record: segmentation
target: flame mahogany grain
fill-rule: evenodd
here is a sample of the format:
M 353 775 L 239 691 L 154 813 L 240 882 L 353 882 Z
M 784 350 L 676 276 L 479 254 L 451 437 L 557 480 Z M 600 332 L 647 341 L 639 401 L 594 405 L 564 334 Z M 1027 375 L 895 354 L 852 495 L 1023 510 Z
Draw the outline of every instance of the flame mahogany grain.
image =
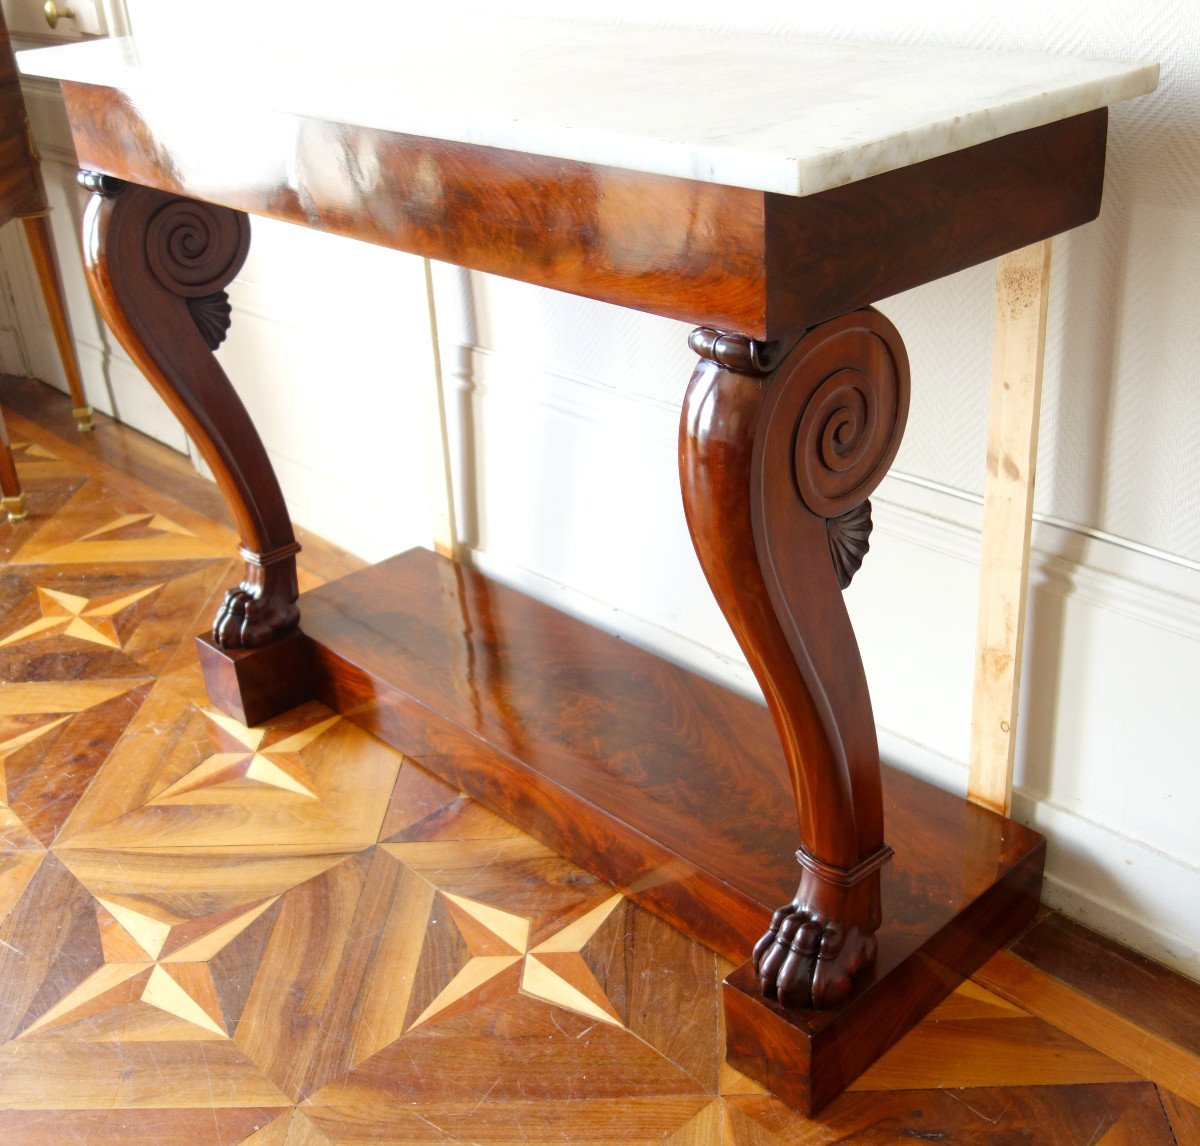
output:
M 208 120 L 198 123 L 194 100 L 66 82 L 63 89 L 81 167 L 163 190 L 634 308 L 763 339 L 783 338 L 832 317 L 1091 220 L 1099 211 L 1103 179 L 1107 109 L 1014 134 L 803 199 L 311 119 L 207 101 Z M 271 148 L 231 150 L 224 117 L 236 117 L 238 137 L 272 140 Z

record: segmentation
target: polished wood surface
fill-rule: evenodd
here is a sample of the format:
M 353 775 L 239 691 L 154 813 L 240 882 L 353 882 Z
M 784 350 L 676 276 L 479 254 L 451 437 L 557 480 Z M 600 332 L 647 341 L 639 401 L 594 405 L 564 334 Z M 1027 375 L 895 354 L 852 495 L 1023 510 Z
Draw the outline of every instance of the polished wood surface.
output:
M 93 193 L 84 221 L 85 264 L 92 293 L 108 325 L 183 426 L 211 469 L 237 524 L 246 569 L 241 583 L 227 594 L 212 625 L 213 639 L 224 649 L 242 649 L 268 644 L 293 632 L 298 619 L 295 555 L 298 547 L 284 500 L 268 456 L 243 404 L 213 355 L 228 331 L 230 308 L 224 288 L 240 270 L 249 248 L 249 224 L 244 215 L 228 209 L 200 203 L 99 176 L 82 180 Z
M 785 1143 L 1016 1142 L 1153 1146 L 1197 1142 L 1197 1105 L 1155 1078 L 1153 1035 L 1168 1036 L 1200 1076 L 1194 985 L 1049 913 L 1013 950 L 1027 974 L 998 993 L 968 980 L 814 1120 L 803 1116 L 721 1061 L 719 982 L 729 968 L 702 947 L 330 712 L 312 704 L 253 730 L 218 716 L 203 698 L 190 633 L 237 572 L 225 512 L 179 456 L 107 421 L 100 436 L 77 436 L 65 396 L 7 378 L 2 389 L 56 433 L 7 408 L 31 517 L 0 531 L 0 1130 L 9 1146 L 235 1146 L 387 1142 L 673 1143 L 684 1146 L 781 1146 Z M 1056 986 L 1102 1002 L 1108 1019 L 1076 1032 L 1042 1013 Z M 343 574 L 349 560 L 313 538 L 302 556 L 302 581 Z M 38 587 L 86 599 L 76 616 L 38 596 Z M 161 581 L 161 588 L 113 611 L 103 601 L 130 597 Z
M 25 107 L 10 39 L 3 16 L 0 12 L 0 226 L 16 218 L 40 214 L 49 208 L 39 172 L 31 150 L 31 139 Z
M 22 489 L 6 426 L 0 415 L 0 507 L 9 521 L 20 521 L 25 516 L 27 499 Z
M 731 959 L 743 961 L 780 900 L 789 898 L 797 882 L 793 854 L 799 842 L 791 784 L 767 709 L 444 558 L 415 549 L 305 595 L 304 631 L 316 647 L 319 695 L 326 703 L 584 864 L 588 864 Z M 880 959 L 880 975 L 932 918 L 950 919 L 954 900 L 970 902 L 1003 873 L 1042 853 L 1038 834 L 887 768 L 884 807 L 911 846 L 882 872 L 886 892 L 899 898 L 887 911 L 893 931 L 913 933 Z M 928 876 L 938 893 L 912 895 L 910 862 L 937 868 L 936 856 L 972 841 L 964 860 Z M 713 807 L 728 814 L 713 820 Z
M 1200 1052 L 1200 986 L 1125 948 L 1049 912 L 1016 944 L 992 958 L 978 971 L 978 979 L 998 993 L 1021 1002 L 1026 1009 L 1093 1045 L 1177 1095 L 1184 1105 L 1200 1105 L 1200 1074 L 1195 1065 Z
M 777 909 L 754 953 L 766 992 L 793 1007 L 830 1006 L 850 994 L 853 978 L 873 965 L 880 917 L 880 868 L 887 860 L 877 742 L 867 683 L 841 592 L 851 575 L 846 529 L 853 535 L 856 562 L 865 554 L 870 508 L 867 498 L 885 474 L 900 444 L 910 398 L 907 357 L 898 333 L 881 314 L 867 309 L 821 324 L 774 362 L 773 348 L 699 328 L 691 343 L 701 358 L 684 401 L 679 448 L 681 486 L 690 533 L 706 577 L 761 687 L 782 743 L 797 808 L 802 874 L 795 897 Z
M 1106 109 L 1010 136 L 803 199 L 276 114 L 257 108 L 208 106 L 209 130 L 178 130 L 195 122 L 195 104 L 185 99 L 66 83 L 62 85 L 81 167 L 152 187 L 687 321 L 762 339 L 787 338 L 816 323 L 1086 222 L 1100 210 L 1107 113 Z M 244 138 L 276 141 L 270 149 L 229 149 L 223 119 Z M 223 173 L 218 184 L 205 178 L 214 169 Z
M 991 882 L 977 898 L 960 906 L 950 919 L 927 920 L 924 929 L 910 931 L 908 939 L 918 945 L 894 968 L 889 965 L 887 946 L 893 924 L 889 916 L 879 934 L 881 946 L 878 972 L 839 1009 L 807 1012 L 789 1009 L 763 996 L 753 964 L 742 965 L 725 981 L 723 993 L 726 1020 L 728 1061 L 796 1109 L 809 1114 L 820 1112 L 997 948 L 1021 932 L 1038 909 L 1044 854 L 1041 848 Z M 909 886 L 925 887 L 935 896 L 929 870 L 903 873 Z M 885 900 L 889 911 L 897 895 L 885 884 Z M 919 795 L 911 808 L 915 818 L 923 810 L 924 800 Z
M 23 218 L 22 223 L 52 330 L 74 405 L 73 412 L 80 432 L 93 429 L 93 411 L 87 402 L 65 303 L 64 289 L 49 222 L 46 214 Z

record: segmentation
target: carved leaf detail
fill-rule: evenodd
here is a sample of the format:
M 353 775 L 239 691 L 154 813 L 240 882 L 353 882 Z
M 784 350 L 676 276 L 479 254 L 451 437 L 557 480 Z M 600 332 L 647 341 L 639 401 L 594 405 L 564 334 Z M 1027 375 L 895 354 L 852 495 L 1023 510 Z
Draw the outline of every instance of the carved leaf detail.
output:
M 831 555 L 840 588 L 846 589 L 861 566 L 869 548 L 869 538 L 873 527 L 870 501 L 866 500 L 856 507 L 837 517 L 828 519 L 826 523 Z
M 226 291 L 219 291 L 214 294 L 198 298 L 186 299 L 188 308 L 205 342 L 211 350 L 216 350 L 225 339 L 231 324 L 231 308 Z

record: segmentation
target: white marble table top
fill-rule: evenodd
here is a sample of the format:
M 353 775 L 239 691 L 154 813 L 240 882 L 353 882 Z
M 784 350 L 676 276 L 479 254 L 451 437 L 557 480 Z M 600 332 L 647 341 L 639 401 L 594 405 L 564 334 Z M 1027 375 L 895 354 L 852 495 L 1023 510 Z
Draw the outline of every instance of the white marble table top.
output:
M 786 194 L 807 195 L 1149 92 L 1157 86 L 1158 65 L 731 33 L 538 20 L 458 19 L 406 19 L 394 33 L 349 41 L 334 34 L 275 29 L 268 40 L 230 34 L 218 42 L 194 33 L 173 40 L 121 38 L 24 52 L 18 57 L 24 73 L 139 92 L 195 94 L 212 106 L 213 127 L 231 122 L 221 106 L 251 106 L 334 121 Z

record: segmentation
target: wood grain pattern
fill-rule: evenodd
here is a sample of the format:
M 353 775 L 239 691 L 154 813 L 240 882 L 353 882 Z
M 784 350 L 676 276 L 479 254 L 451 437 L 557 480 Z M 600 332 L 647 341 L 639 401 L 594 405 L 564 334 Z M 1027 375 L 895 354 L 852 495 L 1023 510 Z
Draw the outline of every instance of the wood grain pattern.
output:
M 38 168 L 31 151 L 27 117 L 9 34 L 2 14 L 0 14 L 0 226 L 15 218 L 39 214 L 49 208 Z
M 0 641 L 39 618 L 55 622 L 0 649 L 0 1133 L 17 1146 L 140 1142 L 184 1146 L 328 1146 L 329 1142 L 444 1141 L 690 1144 L 929 1140 L 1170 1143 L 1195 1137 L 1195 1106 L 1182 1096 L 1130 1078 L 1154 1064 L 1154 1028 L 1183 1055 L 1194 1002 L 1176 978 L 1049 914 L 1020 941 L 1020 962 L 1039 973 L 1001 996 L 967 982 L 894 1046 L 860 1085 L 887 1088 L 847 1093 L 810 1121 L 720 1062 L 719 981 L 729 968 L 709 951 L 398 754 L 313 704 L 254 730 L 208 712 L 190 635 L 235 568 L 224 556 L 229 529 L 100 459 L 127 450 L 142 476 L 171 475 L 179 493 L 190 484 L 164 451 L 113 425 L 100 444 L 75 435 L 68 399 L 55 393 L 31 404 L 58 427 L 60 438 L 16 415 L 14 447 L 29 478 L 32 518 L 0 531 Z M 165 581 L 90 636 L 42 613 L 28 577 L 91 601 Z M 1108 1049 L 1039 1013 L 1049 980 L 1078 995 L 1093 978 L 1105 986 L 1103 1035 L 1125 1043 Z M 782 764 L 776 765 L 780 800 L 791 800 Z M 957 802 L 980 825 L 995 818 Z
M 318 647 L 321 697 L 354 722 L 408 750 L 408 754 L 597 872 L 635 890 L 633 894 L 731 959 L 744 960 L 777 902 L 790 896 L 795 878 L 794 799 L 767 710 L 444 559 L 416 550 L 309 593 L 304 631 Z M 1040 851 L 1037 835 L 890 770 L 885 773 L 886 811 L 909 844 L 904 862 L 927 866 L 948 900 L 976 897 L 995 877 Z M 885 902 L 899 933 L 922 929 L 924 911 L 906 876 L 889 877 L 885 868 Z M 969 839 L 969 862 L 938 876 L 935 855 Z M 426 602 L 444 597 L 456 626 L 430 615 Z M 707 824 L 713 806 L 742 811 L 720 822 Z
M 248 413 L 213 355 L 229 324 L 224 289 L 240 269 L 249 248 L 249 221 L 236 212 L 85 174 L 92 196 L 83 220 L 85 265 L 92 293 L 108 325 L 196 444 L 221 488 L 239 534 L 246 571 L 239 585 L 228 592 L 212 625 L 212 640 L 223 649 L 256 648 L 291 634 L 298 620 L 295 554 L 299 549 L 276 476 Z
M 195 105 L 175 98 L 65 83 L 63 88 L 81 166 L 145 185 L 634 308 L 763 339 L 786 337 L 808 326 L 1088 221 L 1100 208 L 1107 113 L 1104 109 L 801 199 L 282 115 L 244 107 L 222 107 L 215 93 L 206 94 L 206 115 L 224 130 L 175 133 L 168 125 L 188 122 Z M 277 140 L 286 155 L 228 147 L 226 133 L 237 130 L 243 138 Z M 226 171 L 218 187 L 196 173 Z
M 1191 1103 L 1200 1104 L 1200 1075 L 1195 1066 L 1200 1047 L 1200 985 L 1056 915 L 1048 915 L 1013 947 L 994 956 L 978 973 L 979 980 L 1001 995 L 1020 1001 L 1028 1010 L 1155 1081 Z
M 801 318 L 809 325 L 1049 237 L 1093 218 L 1099 213 L 1103 184 L 1108 112 L 1102 109 L 1026 132 L 1022 132 L 791 203 L 781 196 L 768 196 L 766 248 L 770 276 L 777 288 L 768 299 L 768 328 L 785 330 L 788 318 Z
M 846 1095 L 815 1121 L 809 1121 L 769 1098 L 742 1097 L 726 1100 L 731 1111 L 732 1141 L 750 1146 L 779 1146 L 784 1143 L 811 1146 L 851 1142 L 858 1146 L 888 1146 L 901 1141 L 942 1141 L 971 1143 L 1014 1142 L 1144 1144 L 1148 1146 L 1175 1146 L 1153 1086 L 1129 1083 L 1109 1086 L 1013 1087 Z
M 868 688 L 845 605 L 830 525 L 862 507 L 896 455 L 907 415 L 909 379 L 905 350 L 896 330 L 879 313 L 866 309 L 813 328 L 775 362 L 776 348 L 703 328 L 692 333 L 691 347 L 702 357 L 685 396 L 679 442 L 680 478 L 689 530 L 707 580 L 767 699 L 789 769 L 799 824 L 800 890 L 776 912 L 753 952 L 766 992 L 787 1005 L 822 1008 L 839 1002 L 874 961 L 880 916 L 879 865 L 886 856 L 878 752 Z
M 801 200 L 238 108 L 235 129 L 282 141 L 281 149 L 226 169 L 219 189 L 189 185 L 181 172 L 212 169 L 198 158 L 211 144 L 208 132 L 174 131 L 189 98 L 137 95 L 65 83 L 64 92 L 81 161 L 96 168 L 84 181 L 95 193 L 87 224 L 90 280 L 106 318 L 199 444 L 220 482 L 242 535 L 248 573 L 217 614 L 212 641 L 225 650 L 271 647 L 297 624 L 294 541 L 279 490 L 257 437 L 219 369 L 186 338 L 191 318 L 212 350 L 228 325 L 223 289 L 245 255 L 244 208 L 594 297 L 706 323 L 692 341 L 716 366 L 716 381 L 747 372 L 745 363 L 722 358 L 723 329 L 770 340 L 830 318 L 828 326 L 806 333 L 769 388 L 760 433 L 745 427 L 744 402 L 710 419 L 685 413 L 681 458 L 690 528 L 709 577 L 762 678 L 783 742 L 800 816 L 800 889 L 773 917 L 754 954 L 767 994 L 795 1007 L 835 1007 L 868 975 L 877 954 L 880 868 L 887 860 L 873 723 L 861 666 L 842 654 L 855 643 L 838 594 L 854 562 L 825 560 L 832 518 L 834 549 L 862 547 L 868 526 L 847 524 L 895 454 L 907 407 L 907 375 L 900 341 L 876 330 L 870 364 L 824 352 L 872 323 L 838 313 L 922 280 L 930 265 L 940 274 L 1093 216 L 1099 208 L 1106 112 L 1085 115 Z M 755 549 L 770 609 L 746 598 L 718 555 L 727 522 L 706 517 L 710 503 L 734 507 L 725 516 L 743 525 L 735 548 Z M 206 653 L 217 697 L 227 698 L 277 675 Z M 625 884 L 648 863 L 676 860 L 654 840 L 618 834 L 627 856 L 612 859 Z M 838 377 L 862 374 L 884 414 L 840 406 Z M 452 722 L 429 720 L 420 734 L 452 738 L 436 751 L 469 753 Z M 543 820 L 584 805 L 570 790 L 541 783 L 537 796 L 559 801 Z M 241 716 L 272 716 L 275 705 L 301 699 L 291 687 L 260 711 L 252 698 L 236 706 Z M 764 670 L 781 643 L 799 690 Z M 521 722 L 509 720 L 507 732 L 526 754 L 537 749 Z M 784 475 L 793 477 L 806 513 L 798 530 Z M 341 676 L 351 701 L 382 682 Z M 711 380 L 702 366 L 692 407 L 704 410 Z M 821 281 L 834 292 L 810 291 L 816 249 L 824 253 Z M 710 449 L 696 426 L 729 422 Z M 765 375 L 759 342 L 747 341 L 752 374 Z M 732 926 L 700 907 L 700 932 Z M 187 234 L 188 266 L 175 257 L 175 234 Z M 685 826 L 701 839 L 708 820 L 692 815 Z M 494 778 L 476 766 L 480 791 L 494 789 Z M 706 465 L 741 450 L 742 463 Z M 516 700 L 504 696 L 497 707 L 508 716 Z M 757 845 L 737 860 L 760 859 Z
M 981 567 L 968 791 L 968 798 L 1006 816 L 1010 812 L 1012 775 L 1018 736 L 1018 711 L 1034 497 L 1041 393 L 1052 245 L 1047 241 L 1003 256 L 998 262 Z
M 79 431 L 85 431 L 93 429 L 92 410 L 86 398 L 65 301 L 64 289 L 48 218 L 43 214 L 22 219 L 24 230 L 55 341 L 63 367 L 74 408 L 73 412 Z
M 1181 1146 L 1200 1142 L 1200 1106 L 1184 1101 L 1177 1096 L 1160 1088 L 1160 1097 L 1177 1142 Z

